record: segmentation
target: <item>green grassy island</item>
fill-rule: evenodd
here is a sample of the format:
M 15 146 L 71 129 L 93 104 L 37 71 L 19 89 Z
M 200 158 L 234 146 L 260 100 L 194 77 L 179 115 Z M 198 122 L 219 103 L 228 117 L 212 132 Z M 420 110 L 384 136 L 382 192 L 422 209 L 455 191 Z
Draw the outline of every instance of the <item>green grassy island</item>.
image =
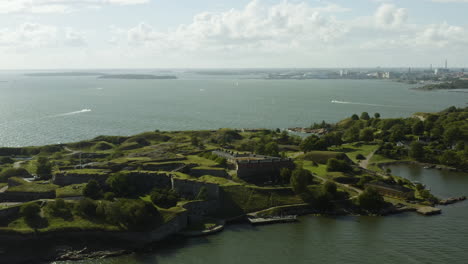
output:
M 149 243 L 177 233 L 206 234 L 221 230 L 225 222 L 246 220 L 253 218 L 271 219 L 275 216 L 310 214 L 341 215 L 347 214 L 364 215 L 383 215 L 408 211 L 439 213 L 440 209 L 426 210 L 441 202 L 422 185 L 392 174 L 387 165 L 400 162 L 420 163 L 435 168 L 467 171 L 468 167 L 468 108 L 451 107 L 439 113 L 417 113 L 413 117 L 386 119 L 375 113 L 372 117 L 367 113 L 352 116 L 335 124 L 322 123 L 311 125 L 310 130 L 322 130 L 321 135 L 312 134 L 304 138 L 292 135 L 286 131 L 263 129 L 226 129 L 199 131 L 147 132 L 132 136 L 100 136 L 91 140 L 65 144 L 33 147 L 0 148 L 0 237 L 22 238 L 60 235 L 74 237 L 79 233 L 88 238 L 95 234 L 103 237 Z

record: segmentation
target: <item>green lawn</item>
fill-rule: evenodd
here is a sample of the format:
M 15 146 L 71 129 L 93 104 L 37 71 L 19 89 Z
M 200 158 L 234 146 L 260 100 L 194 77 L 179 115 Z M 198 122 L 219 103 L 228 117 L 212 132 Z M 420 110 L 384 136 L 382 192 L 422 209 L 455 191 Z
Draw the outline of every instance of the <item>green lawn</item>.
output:
M 56 189 L 56 194 L 57 198 L 72 197 L 78 196 L 82 196 L 83 195 L 83 191 L 85 187 L 88 184 L 84 183 L 82 184 L 76 184 L 70 185 L 60 188 Z
M 374 145 L 364 144 L 360 145 L 356 144 L 344 144 L 339 147 L 336 147 L 332 149 L 332 150 L 340 152 L 344 152 L 353 162 L 357 163 L 359 161 L 356 159 L 356 155 L 361 154 L 365 157 L 366 157 L 372 152 L 378 149 L 378 145 Z
M 6 192 L 48 192 L 56 190 L 56 189 L 60 187 L 58 185 L 50 184 L 29 183 L 25 184 L 8 188 Z

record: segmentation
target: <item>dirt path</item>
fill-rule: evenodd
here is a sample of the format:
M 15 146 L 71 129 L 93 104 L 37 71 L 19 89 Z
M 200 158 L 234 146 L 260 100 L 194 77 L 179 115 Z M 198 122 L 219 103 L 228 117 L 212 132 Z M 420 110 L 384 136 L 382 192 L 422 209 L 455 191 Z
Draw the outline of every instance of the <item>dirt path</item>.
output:
M 369 164 L 370 159 L 372 158 L 376 151 L 376 150 L 372 152 L 366 157 L 366 159 L 359 162 L 359 166 L 365 169 L 367 169 L 367 168 Z

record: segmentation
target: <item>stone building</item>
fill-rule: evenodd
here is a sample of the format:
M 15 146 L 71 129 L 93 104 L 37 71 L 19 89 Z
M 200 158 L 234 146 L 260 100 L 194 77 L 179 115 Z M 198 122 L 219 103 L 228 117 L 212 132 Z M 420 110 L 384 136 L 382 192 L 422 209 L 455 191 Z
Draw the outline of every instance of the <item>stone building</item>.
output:
M 278 181 L 281 168 L 288 168 L 292 170 L 295 166 L 292 159 L 267 156 L 248 153 L 238 153 L 230 151 L 217 150 L 212 153 L 220 157 L 226 158 L 236 171 L 239 178 L 249 182 L 257 183 L 258 184 L 273 183 Z

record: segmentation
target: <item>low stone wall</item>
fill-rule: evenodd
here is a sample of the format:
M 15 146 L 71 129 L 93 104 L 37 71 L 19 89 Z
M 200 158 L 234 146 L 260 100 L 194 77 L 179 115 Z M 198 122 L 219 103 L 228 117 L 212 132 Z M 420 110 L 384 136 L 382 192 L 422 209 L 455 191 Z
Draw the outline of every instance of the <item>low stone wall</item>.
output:
M 194 168 L 190 170 L 190 175 L 197 177 L 200 177 L 204 175 L 208 175 L 225 178 L 230 178 L 229 174 L 224 170 L 216 169 L 202 169 Z
M 208 199 L 213 200 L 219 199 L 219 185 L 210 183 L 206 183 L 189 180 L 182 179 L 172 178 L 172 185 L 175 190 L 181 195 L 191 198 L 195 198 L 199 193 L 201 188 L 206 187 Z
M 195 223 L 200 222 L 203 220 L 204 216 L 212 214 L 216 212 L 219 208 L 220 204 L 218 200 L 211 200 L 203 201 L 199 200 L 201 201 L 192 201 L 185 204 L 182 207 L 186 209 L 188 213 L 188 222 L 191 223 Z
M 13 219 L 18 215 L 20 210 L 20 206 L 13 206 L 11 207 L 5 208 L 0 210 L 0 223 L 6 223 Z
M 143 170 L 158 171 L 171 171 L 184 165 L 184 163 L 178 163 L 174 162 L 174 163 L 161 164 L 155 163 L 147 163 L 141 164 L 141 166 Z
M 64 186 L 74 184 L 80 184 L 89 182 L 90 180 L 94 180 L 98 181 L 101 185 L 105 184 L 105 182 L 110 175 L 110 174 L 93 173 L 85 174 L 87 173 L 80 174 L 82 173 L 74 173 L 65 172 L 61 173 L 58 173 L 54 174 L 52 179 L 53 183 L 60 186 Z
M 24 202 L 41 199 L 53 199 L 57 196 L 56 195 L 55 191 L 43 192 L 11 192 L 5 191 L 7 192 L 0 193 L 0 202 Z

